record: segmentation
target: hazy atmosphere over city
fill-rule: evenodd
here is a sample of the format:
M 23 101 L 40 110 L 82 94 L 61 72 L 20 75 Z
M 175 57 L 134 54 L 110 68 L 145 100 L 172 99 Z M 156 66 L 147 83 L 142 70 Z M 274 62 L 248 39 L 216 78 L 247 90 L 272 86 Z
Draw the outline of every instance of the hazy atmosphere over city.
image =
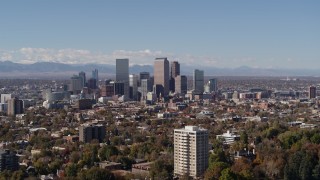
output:
M 108 1 L 60 0 L 50 1 L 34 0 L 24 1 L 12 0 L 1 2 L 0 11 L 0 40 L 0 60 L 28 64 L 38 62 L 58 62 L 70 64 L 84 64 L 88 63 L 107 64 L 115 64 L 114 58 L 130 58 L 130 64 L 151 65 L 155 57 L 167 57 L 172 60 L 179 60 L 182 64 L 201 67 L 235 68 L 245 66 L 256 68 L 313 69 L 320 67 L 320 35 L 319 11 L 320 1 L 310 1 L 285 0 L 257 1 L 252 0 L 236 1 L 150 1 L 146 0 L 130 1 Z
M 197 180 L 320 180 L 320 12 L 320 0 L 206 0 L 202 1 L 180 0 L 9 0 L 0 2 L 0 180 Z

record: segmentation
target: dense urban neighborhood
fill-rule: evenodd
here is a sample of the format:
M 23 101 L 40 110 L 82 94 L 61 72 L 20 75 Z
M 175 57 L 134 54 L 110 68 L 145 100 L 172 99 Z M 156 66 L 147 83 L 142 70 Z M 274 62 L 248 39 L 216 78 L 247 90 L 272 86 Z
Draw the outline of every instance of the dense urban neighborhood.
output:
M 169 62 L 167 58 L 156 58 L 154 62 L 154 72 L 142 72 L 138 74 L 129 74 L 129 59 L 116 59 L 116 73 L 114 77 L 99 77 L 98 69 L 94 69 L 91 76 L 82 71 L 66 80 L 49 80 L 20 78 L 16 79 L 0 79 L 0 92 L 1 96 L 0 113 L 0 179 L 162 179 L 219 179 L 224 180 L 239 179 L 243 180 L 260 179 L 320 179 L 320 109 L 317 89 L 320 83 L 320 77 L 215 77 L 206 76 L 204 71 L 195 69 L 192 76 L 180 75 L 180 63 L 176 61 Z

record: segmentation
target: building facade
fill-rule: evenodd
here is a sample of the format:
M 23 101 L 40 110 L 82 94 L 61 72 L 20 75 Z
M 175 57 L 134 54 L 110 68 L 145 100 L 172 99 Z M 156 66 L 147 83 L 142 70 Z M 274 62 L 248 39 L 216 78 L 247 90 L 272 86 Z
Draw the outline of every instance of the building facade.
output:
M 314 86 L 310 86 L 309 89 L 309 99 L 316 98 L 316 87 Z
M 86 76 L 85 72 L 81 71 L 80 73 L 79 71 L 79 76 L 82 80 L 82 86 L 85 87 L 86 87 Z
M 101 93 L 101 96 L 104 97 L 112 97 L 114 94 L 114 86 L 113 84 L 110 84 L 106 85 L 102 85 L 100 89 Z
M 168 58 L 156 58 L 154 62 L 154 84 L 157 88 L 157 96 L 159 97 L 160 93 L 163 96 L 167 96 L 169 93 L 169 61 L 166 59 Z
M 126 100 L 127 99 L 129 98 L 129 59 L 116 59 L 116 81 L 118 82 L 122 82 L 124 85 L 124 92 L 123 94 Z
M 19 157 L 15 154 L 17 153 L 12 152 L 9 150 L 0 150 L 0 172 L 3 172 L 5 170 L 15 171 L 19 169 Z
M 97 89 L 97 80 L 94 78 L 90 78 L 88 81 L 87 86 L 88 88 L 93 89 Z
M 98 69 L 94 69 L 92 72 L 92 78 L 96 80 L 96 81 L 98 87 L 99 78 L 98 73 Z
M 171 62 L 170 80 L 170 90 L 171 92 L 175 92 L 175 76 L 176 78 L 179 74 L 180 76 L 180 65 L 178 61 L 175 61 Z
M 149 79 L 150 77 L 150 73 L 148 72 L 140 72 L 139 77 L 140 83 L 142 79 Z
M 210 94 L 212 92 L 216 92 L 217 90 L 217 79 L 213 78 L 214 79 L 209 79 L 208 83 L 209 89 Z
M 13 116 L 17 114 L 23 114 L 24 110 L 23 109 L 23 101 L 18 99 L 19 98 L 14 98 L 9 100 L 8 101 L 8 109 L 7 114 L 11 116 Z
M 71 77 L 70 81 L 70 85 L 69 90 L 73 92 L 73 94 L 77 94 L 80 93 L 83 87 L 83 82 L 82 78 L 78 77 L 80 76 L 74 75 L 75 76 Z
M 130 75 L 129 76 L 130 95 L 130 99 L 137 101 L 138 99 L 138 75 L 132 74 Z
M 84 124 L 79 127 L 79 140 L 80 142 L 89 143 L 94 139 L 97 139 L 100 143 L 104 141 L 106 133 L 106 128 L 104 125 L 100 124 L 95 125 L 93 124 Z
M 186 126 L 182 129 L 175 129 L 174 132 L 174 175 L 179 176 L 187 175 L 194 178 L 198 178 L 204 175 L 204 173 L 208 166 L 209 149 L 208 140 L 208 131 L 205 129 L 201 129 L 196 126 Z
M 91 99 L 80 99 L 76 101 L 75 106 L 77 109 L 82 110 L 90 109 L 92 108 L 92 104 L 93 104 Z
M 125 94 L 125 83 L 123 82 L 115 82 L 113 83 L 114 89 L 114 95 L 120 95 L 120 96 Z
M 195 68 L 193 75 L 193 88 L 196 94 L 197 93 L 202 94 L 204 91 L 204 71 L 196 69 Z
M 183 75 L 179 75 L 175 77 L 175 92 L 179 94 L 187 94 L 187 77 Z
M 12 97 L 12 94 L 2 94 L 0 95 L 1 97 L 1 102 L 0 103 L 7 103 L 8 101 L 8 100 L 12 99 L 13 95 Z
M 150 85 L 150 83 L 151 83 L 149 79 L 142 79 L 141 81 L 141 85 L 140 89 L 141 95 L 142 100 L 145 100 L 148 92 L 152 91 L 152 89 Z

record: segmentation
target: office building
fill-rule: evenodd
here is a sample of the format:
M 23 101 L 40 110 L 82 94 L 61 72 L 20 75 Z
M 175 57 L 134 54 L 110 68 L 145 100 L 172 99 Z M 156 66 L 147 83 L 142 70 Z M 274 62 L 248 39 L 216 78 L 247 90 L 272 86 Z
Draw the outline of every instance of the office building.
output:
M 132 74 L 130 75 L 129 76 L 130 95 L 130 99 L 135 100 L 135 101 L 138 100 L 138 75 Z
M 23 101 L 18 99 L 19 98 L 14 98 L 9 100 L 8 101 L 8 109 L 7 114 L 11 116 L 15 116 L 17 114 L 23 114 L 24 110 L 23 109 Z
M 79 140 L 80 142 L 89 143 L 94 139 L 98 140 L 101 144 L 104 141 L 106 133 L 106 128 L 104 125 L 100 124 L 95 125 L 93 124 L 84 124 L 79 127 Z
M 179 75 L 175 77 L 175 92 L 179 94 L 187 94 L 187 77 L 183 75 Z
M 309 99 L 316 98 L 316 87 L 314 86 L 310 86 L 309 89 Z
M 70 83 L 69 90 L 73 92 L 73 94 L 77 94 L 80 93 L 83 87 L 83 82 L 82 78 L 78 77 L 80 76 L 73 75 L 75 76 L 71 77 Z
M 104 81 L 104 85 L 110 85 L 112 81 L 111 79 L 108 79 Z
M 0 103 L 0 112 L 7 112 L 8 110 L 8 104 L 6 103 Z
M 120 95 L 120 96 L 124 95 L 125 91 L 125 83 L 123 82 L 115 82 L 113 83 L 114 89 L 114 95 Z
M 149 79 L 150 77 L 150 73 L 148 72 L 140 72 L 139 78 L 140 82 L 142 79 Z
M 154 86 L 156 91 L 155 92 L 159 98 L 160 93 L 163 97 L 168 96 L 169 92 L 169 60 L 168 62 L 167 58 L 156 58 L 154 62 Z
M 96 80 L 97 86 L 98 86 L 99 81 L 98 70 L 99 69 L 94 69 L 92 72 L 92 78 Z
M 171 64 L 171 77 L 174 78 L 179 75 L 180 75 L 180 65 L 178 61 L 173 61 Z
M 217 90 L 217 79 L 213 78 L 215 79 L 209 79 L 208 83 L 209 89 L 210 94 L 212 92 L 216 92 Z
M 172 62 L 171 63 L 170 81 L 170 90 L 171 92 L 175 92 L 175 76 L 176 78 L 179 74 L 180 76 L 180 66 L 179 62 L 175 61 L 174 61 Z
M 157 97 L 155 93 L 151 92 L 148 92 L 147 95 L 147 99 L 146 100 L 150 102 L 152 105 L 155 101 L 156 102 Z
M 0 150 L 0 172 L 2 172 L 6 170 L 13 171 L 19 170 L 19 157 L 15 154 L 17 153 L 12 152 L 9 150 Z
M 195 68 L 193 75 L 193 88 L 195 93 L 198 94 L 202 94 L 204 91 L 204 71 L 196 69 Z
M 150 80 L 148 79 L 142 79 L 141 81 L 141 85 L 140 89 L 141 95 L 142 100 L 145 100 L 148 92 L 152 91 L 152 89 L 150 85 Z
M 139 75 L 138 87 L 141 87 L 141 81 L 144 79 L 150 79 L 150 73 L 148 72 L 140 72 Z M 151 87 L 152 89 L 152 86 Z
M 43 98 L 49 102 L 61 101 L 66 98 L 67 94 L 66 92 L 56 92 L 46 91 L 45 96 L 45 98 Z
M 82 82 L 82 86 L 85 87 L 86 87 L 86 76 L 85 72 L 81 71 L 80 73 L 79 71 L 79 77 L 81 78 Z
M 1 95 L 1 99 L 0 103 L 7 103 L 8 101 L 9 100 L 13 98 L 12 94 L 1 94 L 0 97 Z
M 116 81 L 118 82 L 122 82 L 124 85 L 124 91 L 123 96 L 124 94 L 124 99 L 128 99 L 129 97 L 129 59 L 116 59 Z
M 206 129 L 202 129 L 196 126 L 185 126 L 185 128 L 179 129 L 174 129 L 174 175 L 178 176 L 182 176 L 187 175 L 194 178 L 198 178 L 203 176 L 208 166 L 209 147 L 208 142 L 208 132 Z
M 87 87 L 91 89 L 97 89 L 97 80 L 94 78 L 90 78 L 87 83 Z
M 104 97 L 112 97 L 114 94 L 114 86 L 113 84 L 110 84 L 106 85 L 102 85 L 100 89 L 101 93 L 101 96 Z
M 93 103 L 91 99 L 80 99 L 78 100 L 77 100 L 75 104 L 75 108 L 79 109 L 80 110 L 84 110 L 93 108 L 92 107 Z

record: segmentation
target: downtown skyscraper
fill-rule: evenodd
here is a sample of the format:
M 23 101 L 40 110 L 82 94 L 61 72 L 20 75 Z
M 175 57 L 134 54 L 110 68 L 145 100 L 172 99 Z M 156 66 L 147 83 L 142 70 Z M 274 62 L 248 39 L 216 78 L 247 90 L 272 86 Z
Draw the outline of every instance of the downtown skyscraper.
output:
M 129 59 L 116 59 L 116 79 L 117 83 L 124 83 L 124 94 L 123 94 L 125 99 L 128 99 L 129 97 Z
M 80 73 L 79 71 L 79 76 L 82 80 L 83 87 L 86 87 L 86 73 L 82 71 Z
M 154 88 L 155 92 L 159 98 L 160 93 L 163 96 L 168 96 L 169 92 L 169 61 L 166 59 L 168 58 L 156 58 L 154 62 Z
M 202 94 L 204 91 L 204 71 L 202 70 L 195 69 L 193 75 L 193 86 L 194 92 L 198 94 Z
M 175 92 L 175 79 L 179 74 L 180 76 L 180 65 L 178 61 L 173 61 L 172 63 L 171 61 L 171 65 L 170 80 L 170 91 Z
M 130 99 L 137 101 L 138 99 L 138 80 L 139 76 L 135 74 L 130 74 L 129 77 L 130 95 Z
M 92 78 L 96 80 L 96 81 L 98 87 L 99 80 L 98 73 L 98 69 L 94 69 L 92 72 Z

